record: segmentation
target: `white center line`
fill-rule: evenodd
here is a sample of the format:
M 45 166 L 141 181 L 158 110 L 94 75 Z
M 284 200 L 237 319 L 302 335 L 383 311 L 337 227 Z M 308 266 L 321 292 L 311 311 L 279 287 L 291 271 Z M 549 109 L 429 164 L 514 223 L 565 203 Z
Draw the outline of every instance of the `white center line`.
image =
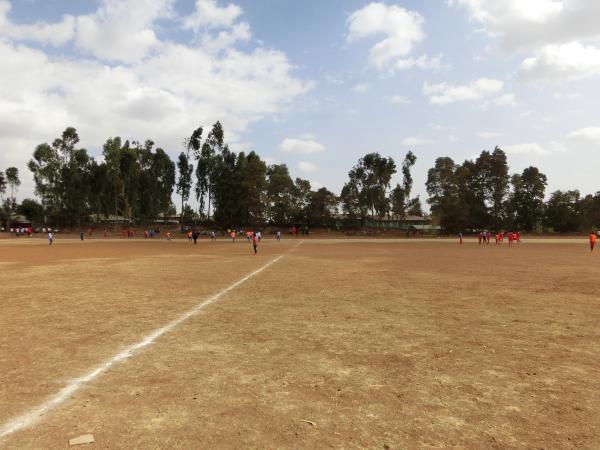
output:
M 281 259 L 285 255 L 280 255 L 266 264 L 236 282 L 193 307 L 183 314 L 169 323 L 145 336 L 142 340 L 129 346 L 83 376 L 72 381 L 55 395 L 26 413 L 7 422 L 0 427 L 0 440 L 15 432 L 28 427 L 40 420 L 47 413 L 64 402 L 74 393 L 112 367 L 114 364 L 133 356 L 141 350 L 154 342 L 157 338 L 170 331 L 194 315 L 207 306 L 211 304 Z

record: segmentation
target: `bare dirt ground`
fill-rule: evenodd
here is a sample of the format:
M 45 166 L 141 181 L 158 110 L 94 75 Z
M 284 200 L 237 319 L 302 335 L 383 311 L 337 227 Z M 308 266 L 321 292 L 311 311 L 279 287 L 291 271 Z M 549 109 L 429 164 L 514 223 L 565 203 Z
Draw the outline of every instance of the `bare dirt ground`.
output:
M 0 427 L 48 400 L 75 378 L 82 376 L 126 347 L 280 255 L 284 257 L 246 281 L 130 358 L 114 364 L 32 425 L 0 439 L 0 448 L 67 448 L 69 438 L 88 433 L 95 435 L 95 448 L 555 448 L 600 449 L 600 254 L 590 254 L 584 240 L 526 242 L 514 248 L 451 241 L 307 240 L 299 247 L 296 240 L 264 240 L 255 258 L 246 242 L 202 242 L 196 247 L 183 241 L 58 241 L 51 249 L 40 239 L 1 241 L 0 251 Z

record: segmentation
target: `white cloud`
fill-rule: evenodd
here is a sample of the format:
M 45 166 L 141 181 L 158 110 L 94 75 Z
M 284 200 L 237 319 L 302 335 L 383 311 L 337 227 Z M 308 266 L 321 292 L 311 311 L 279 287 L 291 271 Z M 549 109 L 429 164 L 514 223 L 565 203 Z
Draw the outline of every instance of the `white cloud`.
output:
M 409 99 L 403 96 L 399 95 L 395 95 L 387 98 L 387 102 L 391 104 L 395 104 L 400 105 L 398 104 L 404 105 L 409 104 L 411 103 Z
M 246 22 L 235 23 L 244 11 L 238 6 L 233 4 L 229 4 L 225 7 L 220 7 L 215 0 L 196 0 L 195 13 L 183 20 L 183 28 L 193 30 L 199 37 L 203 48 L 217 52 L 227 48 L 233 45 L 239 41 L 244 42 L 251 40 L 250 25 Z M 221 30 L 215 35 L 211 34 L 213 30 Z
M 428 127 L 438 132 L 453 132 L 457 131 L 456 127 L 447 125 L 444 125 L 436 123 L 430 123 L 429 122 Z
M 355 85 L 352 89 L 354 92 L 359 93 L 364 93 L 368 91 L 370 87 L 370 84 L 365 82 L 361 83 L 359 83 Z
M 183 22 L 185 28 L 189 29 L 198 30 L 202 28 L 227 28 L 233 26 L 234 22 L 241 16 L 242 12 L 241 8 L 234 4 L 230 4 L 225 7 L 218 7 L 216 0 L 196 0 L 196 5 L 195 13 L 191 16 L 187 17 Z
M 287 138 L 282 141 L 279 147 L 280 151 L 285 153 L 304 154 L 311 154 L 320 152 L 325 150 L 325 147 L 321 144 L 313 140 L 305 140 L 299 139 Z
M 201 38 L 202 48 L 215 52 L 228 48 L 236 44 L 238 41 L 243 42 L 249 41 L 251 37 L 250 27 L 248 23 L 242 22 L 243 23 L 236 24 L 230 29 L 220 31 L 216 36 L 209 33 L 204 33 Z
M 465 8 L 472 20 L 480 23 L 488 33 L 501 37 L 504 46 L 509 49 L 524 48 L 536 48 L 544 44 L 558 43 L 581 39 L 596 38 L 600 35 L 600 30 L 597 26 L 597 19 L 600 14 L 600 2 L 592 0 L 451 0 L 450 4 L 457 5 Z
M 550 154 L 551 153 L 565 152 L 567 149 L 563 144 L 558 142 L 553 141 L 543 145 L 535 142 L 501 146 L 502 150 L 504 150 L 507 154 L 511 154 L 515 155 L 520 154 L 532 154 L 541 156 Z
M 0 79 L 0 167 L 15 165 L 28 175 L 25 165 L 36 145 L 44 141 L 50 142 L 68 126 L 76 126 L 82 139 L 82 145 L 91 149 L 99 149 L 108 137 L 120 135 L 124 138 L 141 140 L 151 138 L 173 155 L 180 151 L 182 139 L 199 125 L 209 126 L 219 119 L 223 124 L 229 141 L 242 142 L 240 136 L 252 122 L 284 112 L 294 100 L 311 86 L 294 76 L 292 66 L 283 52 L 258 47 L 242 51 L 229 42 L 218 55 L 200 43 L 185 45 L 159 39 L 155 32 L 157 20 L 179 24 L 168 9 L 158 11 L 157 6 L 167 7 L 172 2 L 165 0 L 130 0 L 126 1 L 104 0 L 96 13 L 75 18 L 79 28 L 83 17 L 93 23 L 88 56 L 76 55 L 69 46 L 48 50 L 43 47 L 27 45 L 27 39 L 4 37 L 0 39 L 0 59 L 3 63 Z M 106 47 L 101 48 L 101 36 L 114 28 L 113 18 L 121 26 L 122 18 L 115 18 L 118 10 L 125 17 L 144 16 L 132 19 L 130 39 L 138 43 L 117 42 L 117 38 L 107 38 Z M 148 26 L 150 40 L 136 41 L 136 36 Z M 31 180 L 24 179 L 23 191 L 32 191 Z M 120 59 L 127 63 L 113 62 Z
M 449 5 L 459 5 L 465 7 L 469 11 L 471 18 L 491 27 L 499 27 L 516 21 L 520 21 L 532 23 L 542 23 L 555 16 L 563 10 L 564 6 L 563 1 L 557 0 L 504 0 L 500 2 L 492 0 L 449 0 Z
M 600 126 L 591 126 L 576 130 L 568 134 L 567 138 L 571 140 L 583 141 L 590 142 L 596 144 L 600 144 Z
M 549 152 L 539 144 L 534 142 L 532 143 L 528 143 L 508 145 L 501 147 L 507 154 L 529 154 L 544 155 Z
M 600 49 L 592 46 L 585 46 L 578 42 L 572 42 L 562 45 L 548 45 L 539 50 L 535 55 L 524 60 L 521 65 L 520 70 L 520 75 L 526 79 L 536 79 L 545 78 L 557 80 L 566 79 L 579 79 L 594 76 L 600 74 Z
M 484 132 L 479 132 L 478 131 L 477 136 L 483 139 L 490 139 L 500 137 L 502 136 L 502 133 L 496 132 L 482 131 Z
M 442 58 L 440 54 L 434 57 L 429 57 L 425 55 L 421 55 L 420 57 L 416 58 L 411 58 L 399 59 L 394 63 L 393 68 L 400 70 L 404 70 L 413 68 L 430 69 L 438 69 L 442 67 Z
M 485 78 L 481 78 L 472 82 L 468 85 L 455 86 L 447 83 L 431 84 L 425 82 L 423 86 L 423 94 L 429 97 L 430 103 L 435 104 L 446 104 L 461 101 L 476 100 L 491 96 L 502 90 L 504 82 L 497 80 Z
M 313 164 L 309 162 L 304 161 L 300 161 L 298 164 L 298 168 L 301 172 L 308 173 L 313 172 L 317 170 L 317 167 Z
M 401 144 L 406 146 L 410 146 L 410 147 L 426 145 L 431 143 L 434 142 L 427 138 L 414 136 L 404 138 L 401 142 Z
M 566 79 L 575 79 L 600 75 L 599 63 L 600 59 L 598 48 L 593 46 L 600 38 L 600 28 L 596 25 L 600 14 L 600 2 L 595 0 L 449 0 L 449 4 L 464 7 L 472 20 L 480 23 L 490 36 L 499 38 L 503 48 L 510 51 L 521 50 L 532 52 L 522 63 L 521 74 L 527 78 L 545 78 L 557 80 Z
M 76 17 L 76 25 L 75 42 L 78 47 L 100 59 L 109 61 L 130 62 L 136 62 L 147 56 L 149 52 L 157 47 L 160 43 L 153 29 L 155 21 L 170 14 L 174 0 L 104 0 L 100 8 L 94 14 Z
M 146 57 L 154 51 L 159 51 L 162 44 L 155 32 L 155 22 L 160 19 L 174 18 L 173 7 L 175 0 L 103 0 L 100 7 L 94 13 L 75 17 L 66 14 L 61 22 L 53 23 L 38 22 L 32 25 L 15 25 L 7 18 L 12 5 L 6 0 L 0 0 L 0 34 L 14 40 L 39 42 L 59 46 L 73 41 L 79 49 L 99 59 L 112 62 L 135 63 Z M 231 4 L 222 8 L 217 5 L 215 0 L 197 0 L 195 14 L 183 19 L 183 27 L 198 32 L 203 31 L 200 37 L 204 49 L 215 51 L 226 49 L 239 41 L 248 41 L 251 36 L 249 24 L 245 23 L 234 23 L 243 12 L 238 6 Z M 218 28 L 222 29 L 215 35 L 211 35 L 209 31 Z
M 38 22 L 34 24 L 24 25 L 17 25 L 10 22 L 8 15 L 12 6 L 8 0 L 0 0 L 0 36 L 4 36 L 8 38 L 59 46 L 69 41 L 73 38 L 75 21 L 74 17 L 70 15 L 65 15 L 60 22 L 51 24 L 44 22 Z
M 516 98 L 514 94 L 506 94 L 495 98 L 493 101 L 497 106 L 509 106 L 513 107 L 516 106 Z
M 380 69 L 389 66 L 398 69 L 406 69 L 414 67 L 426 68 L 439 67 L 440 57 L 429 58 L 425 55 L 415 58 L 409 57 L 413 50 L 415 45 L 422 41 L 425 37 L 423 29 L 424 18 L 419 13 L 411 11 L 396 5 L 388 5 L 377 2 L 373 2 L 351 14 L 347 21 L 348 29 L 348 41 L 352 42 L 364 38 L 383 35 L 384 39 L 378 42 L 371 48 L 369 57 L 371 64 Z

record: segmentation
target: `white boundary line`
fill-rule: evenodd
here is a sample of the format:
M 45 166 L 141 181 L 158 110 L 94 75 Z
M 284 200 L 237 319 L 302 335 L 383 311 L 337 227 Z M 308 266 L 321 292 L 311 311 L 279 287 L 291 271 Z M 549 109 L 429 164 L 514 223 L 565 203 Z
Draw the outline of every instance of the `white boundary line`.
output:
M 132 356 L 155 341 L 159 337 L 173 329 L 203 309 L 234 289 L 261 272 L 281 259 L 285 255 L 280 255 L 258 269 L 200 303 L 169 323 L 145 336 L 142 340 L 129 346 L 89 372 L 81 377 L 73 380 L 55 395 L 26 413 L 7 422 L 0 427 L 0 440 L 15 432 L 28 427 L 40 420 L 47 413 L 67 400 L 74 393 L 109 369 L 115 364 Z

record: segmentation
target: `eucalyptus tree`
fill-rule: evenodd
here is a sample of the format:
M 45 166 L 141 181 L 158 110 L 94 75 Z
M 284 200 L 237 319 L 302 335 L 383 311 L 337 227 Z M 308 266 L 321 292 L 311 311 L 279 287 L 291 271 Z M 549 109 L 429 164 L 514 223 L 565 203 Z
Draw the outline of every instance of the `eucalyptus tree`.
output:
M 410 197 L 412 189 L 413 183 L 413 179 L 411 173 L 411 169 L 417 161 L 417 157 L 410 150 L 406 155 L 403 161 L 401 170 L 403 177 L 402 187 L 404 192 L 405 198 L 405 203 L 410 201 Z
M 181 152 L 178 159 L 177 165 L 179 177 L 177 183 L 177 192 L 181 197 L 181 209 L 182 213 L 181 217 L 183 225 L 183 212 L 190 195 L 192 186 L 192 182 L 193 166 L 190 162 L 189 155 L 189 150 L 188 154 Z
M 0 204 L 2 204 L 3 200 L 3 196 L 6 192 L 6 189 L 7 183 L 5 175 L 3 171 L 0 171 Z
M 6 169 L 6 182 L 10 188 L 11 194 L 11 198 L 15 199 L 15 193 L 18 189 L 21 183 L 19 176 L 19 170 L 15 167 L 10 167 Z
M 428 202 L 431 207 L 431 213 L 442 228 L 448 231 L 459 231 L 465 226 L 465 204 L 460 202 L 459 191 L 459 168 L 450 157 L 440 157 L 436 159 L 434 167 L 429 170 L 426 185 L 427 192 L 429 196 Z
M 18 213 L 35 222 L 39 222 L 43 221 L 44 215 L 44 211 L 42 205 L 34 199 L 26 198 L 17 206 L 17 211 Z
M 600 229 L 600 192 L 596 192 L 595 194 L 589 194 L 582 198 L 579 203 L 579 209 L 581 213 L 581 228 L 583 231 L 598 230 Z
M 133 220 L 134 216 L 134 207 L 138 198 L 138 193 L 140 177 L 140 168 L 138 162 L 138 150 L 135 142 L 132 147 L 129 141 L 122 142 L 121 137 L 115 137 L 107 140 L 103 147 L 103 156 L 109 172 L 111 181 L 111 189 L 114 195 L 114 214 L 123 217 L 127 220 Z
M 40 198 L 45 212 L 51 216 L 58 222 L 66 223 L 79 222 L 85 220 L 91 205 L 90 199 L 92 182 L 92 172 L 93 160 L 83 148 L 75 148 L 79 142 L 79 136 L 75 128 L 67 127 L 60 136 L 50 144 L 44 143 L 37 146 L 33 153 L 33 157 L 28 164 L 28 168 L 33 174 L 35 185 L 35 192 Z
M 134 209 L 136 217 L 143 223 L 147 223 L 157 219 L 162 215 L 167 215 L 172 204 L 171 199 L 175 182 L 175 165 L 171 160 L 165 151 L 161 148 L 154 149 L 154 143 L 148 139 L 143 146 L 137 145 L 135 148 L 137 152 L 137 163 L 139 167 L 138 194 L 136 205 Z
M 215 160 L 215 165 L 213 169 L 212 178 L 210 184 L 209 203 L 211 196 L 214 202 L 214 219 L 217 224 L 232 226 L 239 225 L 239 203 L 240 187 L 236 175 L 238 159 L 236 154 L 230 151 L 228 145 L 223 145 L 221 152 Z
M 537 167 L 531 166 L 523 170 L 522 174 L 513 174 L 511 181 L 513 191 L 511 197 L 512 208 L 514 212 L 516 226 L 527 231 L 535 231 L 540 224 L 544 214 L 544 202 L 545 188 L 547 184 L 547 178 L 545 174 L 541 173 Z
M 583 220 L 581 208 L 581 196 L 578 190 L 563 191 L 559 190 L 551 193 L 549 199 L 546 203 L 545 207 L 544 226 L 558 232 L 571 232 L 580 230 L 582 226 Z
M 509 171 L 505 152 L 498 147 L 496 147 L 493 152 L 482 151 L 475 163 L 477 185 L 483 205 L 482 225 L 489 225 L 499 230 L 504 218 L 503 208 L 509 189 Z
M 405 190 L 400 184 L 396 184 L 396 186 L 391 190 L 390 195 L 390 208 L 393 215 L 402 217 L 406 214 L 406 209 Z
M 283 164 L 273 164 L 267 168 L 267 194 L 269 214 L 269 218 L 274 224 L 285 225 L 292 223 L 294 206 L 293 203 L 294 183 L 289 173 L 287 165 Z
M 203 215 L 205 202 L 207 205 L 207 212 L 206 217 L 210 218 L 214 187 L 216 181 L 217 173 L 223 162 L 224 138 L 224 131 L 222 125 L 217 121 L 213 126 L 201 146 L 202 128 L 196 129 L 192 135 L 193 146 L 196 162 L 196 176 L 197 180 L 196 189 L 196 196 L 200 206 L 199 211 Z
M 6 182 L 10 188 L 10 197 L 5 201 L 3 205 L 9 218 L 16 208 L 16 201 L 15 194 L 19 187 L 21 183 L 19 176 L 19 170 L 15 167 L 10 167 L 6 169 Z
M 409 200 L 409 201 L 406 206 L 406 214 L 409 215 L 423 217 L 424 213 L 421 202 L 420 198 L 417 194 L 417 196 Z
M 59 157 L 56 149 L 46 143 L 42 143 L 35 148 L 32 159 L 28 162 L 28 168 L 32 172 L 35 185 L 35 193 L 40 199 L 46 215 L 57 219 L 60 211 L 62 199 L 60 191 L 61 181 L 60 177 L 61 173 Z
M 328 226 L 332 224 L 334 216 L 336 213 L 338 204 L 338 200 L 337 196 L 326 188 L 322 187 L 316 191 L 311 192 L 309 210 L 309 224 L 315 226 Z
M 309 208 L 311 200 L 311 185 L 309 181 L 297 177 L 294 181 L 294 186 L 291 193 L 292 203 L 292 221 L 297 224 L 307 225 L 309 221 Z
M 62 219 L 65 223 L 80 225 L 88 220 L 89 213 L 91 212 L 92 184 L 92 160 L 85 149 L 73 149 L 68 155 L 63 164 L 60 177 L 61 183 L 63 200 L 61 213 Z
M 3 171 L 0 171 L 0 223 L 1 223 L 5 220 L 4 201 L 4 195 L 6 192 L 6 187 L 7 185 L 5 175 Z
M 243 211 L 243 223 L 252 224 L 261 224 L 266 222 L 266 211 L 267 197 L 266 193 L 267 185 L 267 165 L 256 152 L 252 151 L 245 157 L 244 172 L 240 174 L 240 181 L 242 185 Z
M 397 216 L 403 217 L 406 215 L 408 205 L 412 205 L 412 210 L 414 211 L 417 204 L 420 205 L 420 201 L 418 198 L 412 199 L 410 198 L 413 182 L 411 171 L 412 166 L 416 163 L 417 158 L 410 150 L 405 156 L 401 167 L 402 175 L 402 185 L 396 184 L 395 188 L 391 190 L 389 198 L 391 213 Z
M 350 179 L 343 187 L 340 194 L 340 202 L 342 211 L 343 211 L 349 220 L 356 220 L 358 219 L 363 220 L 367 217 L 368 212 L 365 206 L 361 203 L 358 183 L 354 179 Z
M 351 199 L 352 195 L 357 196 L 359 210 L 363 220 L 365 217 L 365 213 L 369 213 L 373 219 L 376 216 L 383 217 L 389 212 L 389 201 L 387 192 L 390 187 L 391 178 L 396 172 L 396 166 L 394 160 L 390 157 L 383 157 L 378 153 L 370 153 L 359 159 L 358 164 L 353 167 L 349 173 L 349 181 L 346 188 L 343 193 L 345 198 Z

